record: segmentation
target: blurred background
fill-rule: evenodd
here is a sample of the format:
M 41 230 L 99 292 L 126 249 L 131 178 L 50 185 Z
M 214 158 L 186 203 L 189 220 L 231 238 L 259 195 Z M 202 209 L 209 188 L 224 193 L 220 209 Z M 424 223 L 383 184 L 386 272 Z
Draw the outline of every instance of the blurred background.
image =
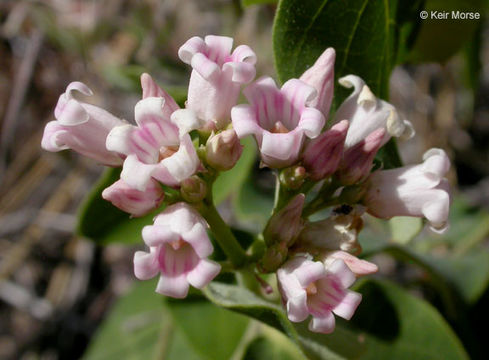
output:
M 107 0 L 103 1 L 77 0 L 14 1 L 0 1 L 0 341 L 0 359 L 77 359 L 82 356 L 100 324 L 117 298 L 129 288 L 133 282 L 132 259 L 134 248 L 122 245 L 101 246 L 75 235 L 77 208 L 104 168 L 69 151 L 55 154 L 40 150 L 40 142 L 44 125 L 51 120 L 58 97 L 72 80 L 83 81 L 95 92 L 87 101 L 103 107 L 118 116 L 132 122 L 134 105 L 140 98 L 139 76 L 143 72 L 149 72 L 160 85 L 184 100 L 189 70 L 177 57 L 177 50 L 190 36 L 212 34 L 233 36 L 236 44 L 249 44 L 258 55 L 258 75 L 273 74 L 272 24 L 276 5 L 270 4 L 245 7 L 237 0 Z M 484 209 L 489 209 L 489 28 L 485 20 L 454 24 L 423 24 L 408 65 L 395 68 L 391 78 L 390 100 L 414 126 L 418 135 L 407 143 L 399 144 L 404 163 L 419 162 L 424 151 L 431 147 L 445 148 L 454 163 L 449 176 L 457 197 L 455 210 L 477 216 L 477 233 L 463 246 L 488 248 L 489 217 Z M 409 284 L 415 271 L 410 264 L 398 264 L 387 256 L 377 255 L 376 259 L 384 275 Z M 480 340 L 489 337 L 487 326 L 483 327 L 489 296 L 485 286 L 474 301 L 474 315 L 479 314 Z M 436 238 L 428 250 L 441 256 L 454 249 Z M 438 296 L 425 291 L 419 284 L 412 289 L 436 303 Z M 265 180 L 262 185 L 265 193 L 268 185 Z M 468 222 L 468 230 L 476 226 Z

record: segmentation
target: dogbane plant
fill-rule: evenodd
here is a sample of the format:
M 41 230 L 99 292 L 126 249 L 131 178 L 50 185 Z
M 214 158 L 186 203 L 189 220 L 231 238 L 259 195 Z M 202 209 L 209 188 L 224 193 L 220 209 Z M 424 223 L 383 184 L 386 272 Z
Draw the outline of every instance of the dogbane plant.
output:
M 180 108 L 172 97 L 147 74 L 141 76 L 142 98 L 134 107 L 135 124 L 126 122 L 100 108 L 77 99 L 75 93 L 89 96 L 93 93 L 84 83 L 72 82 L 60 97 L 55 110 L 55 119 L 46 125 L 41 146 L 47 151 L 58 151 L 69 148 L 106 166 L 121 167 L 121 178 L 102 192 L 103 198 L 135 218 L 161 208 L 153 223 L 143 227 L 141 237 L 148 251 L 137 251 L 134 256 L 134 274 L 140 281 L 158 277 L 157 293 L 176 298 L 185 298 L 191 286 L 201 290 L 225 270 L 249 276 L 241 285 L 255 288 L 258 283 L 264 292 L 274 291 L 265 280 L 275 273 L 281 299 L 290 321 L 301 322 L 310 318 L 309 329 L 314 332 L 331 333 L 335 327 L 335 315 L 350 320 L 361 301 L 361 295 L 349 289 L 357 277 L 377 272 L 377 265 L 358 258 L 361 252 L 358 236 L 363 226 L 362 216 L 365 212 L 382 219 L 400 215 L 426 218 L 434 232 L 446 231 L 450 199 L 447 182 L 444 177 L 451 164 L 442 149 L 427 150 L 422 164 L 387 170 L 373 163 L 377 152 L 392 137 L 407 139 L 415 134 L 411 124 L 400 116 L 393 105 L 376 97 L 365 82 L 355 74 L 339 78 L 340 85 L 353 90 L 330 120 L 330 109 L 333 97 L 335 50 L 328 48 L 300 78 L 287 80 L 280 88 L 271 77 L 265 76 L 255 80 L 256 55 L 247 45 L 240 45 L 233 50 L 233 39 L 221 36 L 192 37 L 177 51 L 181 60 L 192 67 L 185 108 Z M 220 173 L 232 169 L 242 154 L 240 139 L 251 135 L 256 142 L 262 167 L 272 168 L 277 178 L 274 208 L 264 228 L 249 248 L 243 248 L 216 208 L 212 194 L 213 185 Z M 226 254 L 227 261 L 217 262 L 212 258 L 216 245 Z M 237 104 L 241 90 L 247 103 Z

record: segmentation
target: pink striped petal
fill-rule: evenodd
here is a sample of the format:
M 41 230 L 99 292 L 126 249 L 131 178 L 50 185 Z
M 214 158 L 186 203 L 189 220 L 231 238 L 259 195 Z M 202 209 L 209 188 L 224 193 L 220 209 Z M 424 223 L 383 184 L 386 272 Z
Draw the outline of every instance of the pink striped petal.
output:
M 190 284 L 196 288 L 201 289 L 209 283 L 219 274 L 221 267 L 220 265 L 213 261 L 205 259 L 202 259 L 194 269 L 187 274 L 187 280 Z
M 122 172 L 121 173 L 121 179 L 125 181 L 129 186 L 136 189 L 140 191 L 145 191 L 151 178 L 152 174 L 156 170 L 156 165 L 150 164 L 146 164 L 140 161 L 135 154 L 131 154 L 125 159 Z
M 327 119 L 332 101 L 334 88 L 334 76 L 335 50 L 332 48 L 328 48 L 322 53 L 313 66 L 306 70 L 300 78 L 300 80 L 315 88 L 318 93 L 318 96 L 310 102 L 310 105 L 318 109 Z
M 152 225 L 143 227 L 142 234 L 143 239 L 146 245 L 150 247 L 157 247 L 169 242 L 177 241 L 180 237 L 179 233 L 175 232 L 171 228 L 167 227 Z
M 156 276 L 159 272 L 159 268 L 157 259 L 154 253 L 148 253 L 141 251 L 137 251 L 134 256 L 134 272 L 136 277 L 140 280 L 148 280 Z
M 327 312 L 329 313 L 325 313 L 322 317 L 313 317 L 310 322 L 309 325 L 309 330 L 314 332 L 328 334 L 333 332 L 335 328 L 335 320 L 334 316 L 331 312 Z
M 169 118 L 173 112 L 180 108 L 173 98 L 156 83 L 149 74 L 143 73 L 141 76 L 142 98 L 144 99 L 148 97 L 160 97 L 164 99 L 163 114 L 163 118 Z
M 208 237 L 205 226 L 201 223 L 197 223 L 192 227 L 193 228 L 184 234 L 184 240 L 190 244 L 193 248 L 196 253 L 200 258 L 204 258 L 210 256 L 213 252 L 213 248 L 212 244 L 208 239 Z
M 341 302 L 338 305 L 334 307 L 333 312 L 337 315 L 347 320 L 350 320 L 356 310 L 362 299 L 362 295 L 356 292 L 352 291 L 347 291 Z
M 312 139 L 317 137 L 321 132 L 325 124 L 325 119 L 321 112 L 314 108 L 305 108 L 302 112 L 299 122 L 297 127 L 303 130 L 306 136 Z
M 189 288 L 189 284 L 184 273 L 175 276 L 171 276 L 161 275 L 156 288 L 156 292 L 157 292 L 163 295 L 168 296 L 179 299 L 184 298 L 187 296 Z

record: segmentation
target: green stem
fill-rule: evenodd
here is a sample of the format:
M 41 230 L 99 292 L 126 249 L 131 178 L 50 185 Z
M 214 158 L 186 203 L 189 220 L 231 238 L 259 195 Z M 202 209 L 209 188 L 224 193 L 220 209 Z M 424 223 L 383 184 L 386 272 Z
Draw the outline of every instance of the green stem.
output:
M 204 205 L 200 208 L 200 212 L 209 225 L 214 235 L 217 242 L 226 255 L 234 266 L 234 267 L 238 268 L 244 265 L 247 261 L 247 257 L 244 251 L 226 223 L 225 223 L 212 202 L 209 204 Z
M 331 179 L 326 179 L 323 185 L 315 198 L 308 204 L 304 207 L 303 214 L 306 217 L 311 215 L 318 211 L 323 209 L 329 206 L 335 205 L 339 202 L 339 198 L 331 198 L 331 197 L 339 187 L 341 185 L 333 178 Z

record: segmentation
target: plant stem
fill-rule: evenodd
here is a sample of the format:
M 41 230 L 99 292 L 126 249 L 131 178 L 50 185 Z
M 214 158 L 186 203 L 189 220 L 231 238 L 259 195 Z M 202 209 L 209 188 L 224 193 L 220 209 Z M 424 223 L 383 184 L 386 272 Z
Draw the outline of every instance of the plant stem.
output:
M 217 242 L 236 269 L 242 266 L 247 262 L 247 257 L 244 251 L 226 223 L 225 223 L 212 202 L 209 204 L 205 204 L 200 208 L 200 212 L 209 225 L 214 235 Z

